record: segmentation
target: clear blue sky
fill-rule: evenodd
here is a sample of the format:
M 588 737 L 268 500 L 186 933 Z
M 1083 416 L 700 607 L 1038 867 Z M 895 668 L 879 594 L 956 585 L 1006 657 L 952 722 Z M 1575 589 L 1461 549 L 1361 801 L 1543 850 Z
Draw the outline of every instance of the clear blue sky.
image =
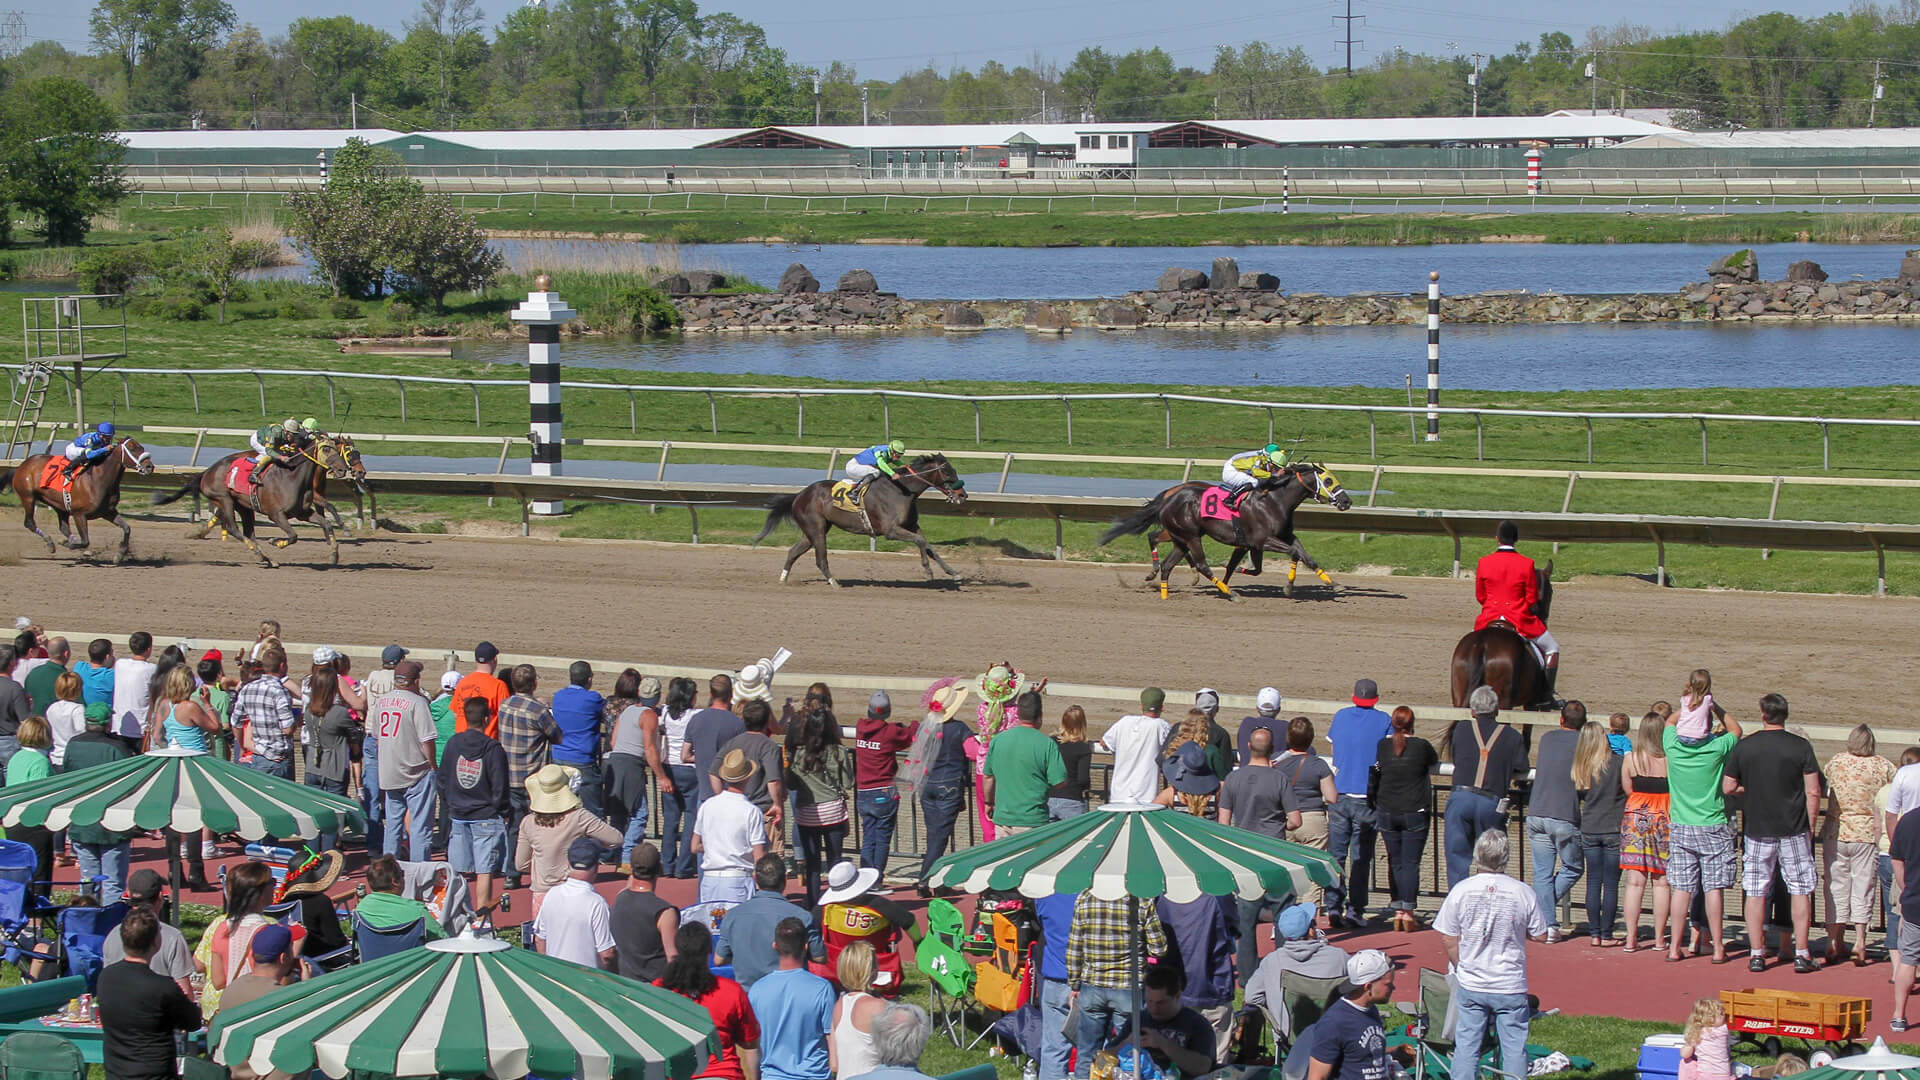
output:
M 800 63 L 821 64 L 834 59 L 849 60 L 866 76 L 890 79 L 932 61 L 936 68 L 974 67 L 991 58 L 1013 67 L 1037 55 L 1064 65 L 1080 46 L 1097 44 L 1117 53 L 1158 44 L 1183 65 L 1208 68 L 1215 45 L 1259 39 L 1282 46 L 1302 45 L 1319 64 L 1334 65 L 1342 60 L 1341 31 L 1332 16 L 1344 13 L 1346 0 L 1312 0 L 1256 11 L 1232 3 L 1188 8 L 1155 0 L 978 0 L 965 4 L 882 4 L 869 0 L 701 0 L 702 11 L 726 10 L 765 27 L 771 41 Z M 1354 30 L 1356 66 L 1397 45 L 1411 52 L 1446 55 L 1451 43 L 1460 53 L 1504 51 L 1549 30 L 1565 30 L 1579 43 L 1589 25 L 1631 22 L 1659 32 L 1722 28 L 1730 21 L 1771 9 L 1809 17 L 1845 8 L 1838 0 L 1787 0 L 1761 8 L 1719 0 L 1680 5 L 1654 0 L 1620 0 L 1603 6 L 1504 0 L 1353 0 L 1353 14 L 1366 16 Z M 338 0 L 313 6 L 282 0 L 231 0 L 239 17 L 273 38 L 302 15 L 347 14 L 398 34 L 414 10 L 408 0 Z M 78 50 L 86 48 L 89 4 L 67 0 L 0 0 L 0 10 L 24 10 L 29 39 L 52 38 Z M 491 22 L 516 5 L 482 1 Z

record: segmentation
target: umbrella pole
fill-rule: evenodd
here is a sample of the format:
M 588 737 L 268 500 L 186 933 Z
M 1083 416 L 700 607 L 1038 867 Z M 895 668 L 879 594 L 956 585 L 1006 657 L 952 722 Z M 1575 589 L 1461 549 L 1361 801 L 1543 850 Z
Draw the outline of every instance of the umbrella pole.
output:
M 170 906 L 170 920 L 176 929 L 180 924 L 182 900 L 185 878 L 180 849 L 181 838 L 179 833 L 169 827 L 161 831 L 167 848 L 169 875 L 173 900 Z
M 1138 1041 L 1142 1030 L 1142 1012 L 1144 989 L 1144 963 L 1139 904 L 1139 898 L 1129 896 L 1129 912 L 1133 990 L 1131 998 L 1132 1004 L 1131 1033 L 1135 1043 L 1132 1059 L 1132 1080 L 1140 1080 L 1142 1071 L 1141 1054 Z

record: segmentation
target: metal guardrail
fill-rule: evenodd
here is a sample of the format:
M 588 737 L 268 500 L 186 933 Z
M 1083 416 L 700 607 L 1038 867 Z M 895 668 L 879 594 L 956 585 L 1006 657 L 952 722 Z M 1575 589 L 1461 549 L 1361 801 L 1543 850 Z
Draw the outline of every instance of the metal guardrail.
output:
M 973 407 L 975 444 L 983 442 L 983 404 L 1057 401 L 1063 408 L 1067 445 L 1072 446 L 1072 413 L 1075 402 L 1116 401 L 1158 402 L 1164 413 L 1164 444 L 1173 447 L 1173 405 L 1186 404 L 1260 410 L 1267 414 L 1269 442 L 1275 437 L 1275 412 L 1363 414 L 1368 418 L 1370 457 L 1378 457 L 1378 416 L 1421 416 L 1429 413 L 1472 418 L 1476 424 L 1476 459 L 1485 460 L 1485 419 L 1513 417 L 1576 420 L 1586 424 L 1588 462 L 1593 461 L 1594 421 L 1671 421 L 1697 424 L 1700 436 L 1702 465 L 1710 464 L 1708 423 L 1764 423 L 1817 426 L 1821 432 L 1823 468 L 1831 468 L 1831 427 L 1920 428 L 1920 419 L 1643 411 L 1596 411 L 1280 401 L 1173 393 L 1130 392 L 1050 394 L 967 394 L 864 387 L 792 387 L 702 386 L 565 381 L 558 385 L 572 391 L 625 393 L 629 399 L 631 428 L 637 432 L 637 393 L 702 394 L 709 404 L 711 432 L 718 435 L 718 397 L 792 398 L 796 406 L 796 437 L 805 438 L 805 400 L 865 397 L 881 402 L 883 435 L 890 437 L 890 401 L 897 399 L 967 403 Z M 408 387 L 464 387 L 472 393 L 476 427 L 482 424 L 481 388 L 525 390 L 524 379 L 477 379 L 294 369 L 117 367 L 110 372 L 121 379 L 124 405 L 132 409 L 131 379 L 135 376 L 166 376 L 187 380 L 197 414 L 201 411 L 200 378 L 239 377 L 255 380 L 261 416 L 269 416 L 266 378 L 323 379 L 328 390 L 330 419 L 338 416 L 338 383 L 393 383 L 400 395 L 400 420 L 407 420 L 406 393 Z M 19 371 L 23 364 L 0 364 L 0 370 Z

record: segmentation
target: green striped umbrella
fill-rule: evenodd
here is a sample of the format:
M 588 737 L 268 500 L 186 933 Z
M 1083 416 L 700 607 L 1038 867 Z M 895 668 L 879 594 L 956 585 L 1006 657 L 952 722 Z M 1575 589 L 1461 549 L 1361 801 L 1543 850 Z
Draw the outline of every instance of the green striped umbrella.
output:
M 492 940 L 462 938 L 435 942 L 277 990 L 254 1001 L 218 1012 L 208 1033 L 216 1062 L 231 1068 L 244 1062 L 261 1076 L 271 1069 L 303 1077 L 316 1068 L 327 1076 L 489 1078 L 511 1080 L 531 1074 L 587 1080 L 687 1080 L 720 1048 L 714 1025 L 704 1006 L 675 993 Z
M 356 801 L 279 778 L 196 751 L 168 748 L 0 790 L 0 826 L 42 826 L 59 831 L 73 825 L 99 825 L 115 831 L 166 829 L 189 835 L 206 826 L 218 833 L 235 833 L 246 839 L 314 837 L 321 832 L 338 832 L 347 826 L 364 831 L 366 825 Z
M 1168 808 L 1133 804 L 1112 804 L 1004 839 L 949 854 L 936 862 L 929 883 L 976 893 L 988 890 L 1017 891 L 1030 897 L 1089 891 L 1102 900 L 1166 897 L 1176 902 L 1189 902 L 1203 895 L 1234 895 L 1250 901 L 1268 893 L 1304 894 L 1309 887 L 1336 884 L 1340 867 L 1328 853 Z
M 1802 1080 L 1915 1080 L 1920 1077 L 1920 1058 L 1891 1051 L 1882 1037 L 1876 1037 L 1870 1049 L 1863 1053 L 1849 1057 L 1837 1058 L 1829 1063 L 1801 1074 Z

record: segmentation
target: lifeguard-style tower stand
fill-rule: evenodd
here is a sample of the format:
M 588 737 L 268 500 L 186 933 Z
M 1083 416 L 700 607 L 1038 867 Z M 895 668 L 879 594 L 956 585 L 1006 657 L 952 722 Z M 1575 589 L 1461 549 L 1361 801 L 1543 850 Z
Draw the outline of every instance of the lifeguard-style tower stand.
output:
M 85 427 L 84 386 L 91 377 L 129 354 L 124 297 L 118 294 L 76 294 L 50 297 L 30 297 L 22 299 L 24 363 L 11 380 L 5 460 L 29 454 L 40 433 L 45 400 L 55 377 L 62 379 L 74 411 L 75 431 Z M 63 423 L 47 423 L 50 453 L 53 438 Z

